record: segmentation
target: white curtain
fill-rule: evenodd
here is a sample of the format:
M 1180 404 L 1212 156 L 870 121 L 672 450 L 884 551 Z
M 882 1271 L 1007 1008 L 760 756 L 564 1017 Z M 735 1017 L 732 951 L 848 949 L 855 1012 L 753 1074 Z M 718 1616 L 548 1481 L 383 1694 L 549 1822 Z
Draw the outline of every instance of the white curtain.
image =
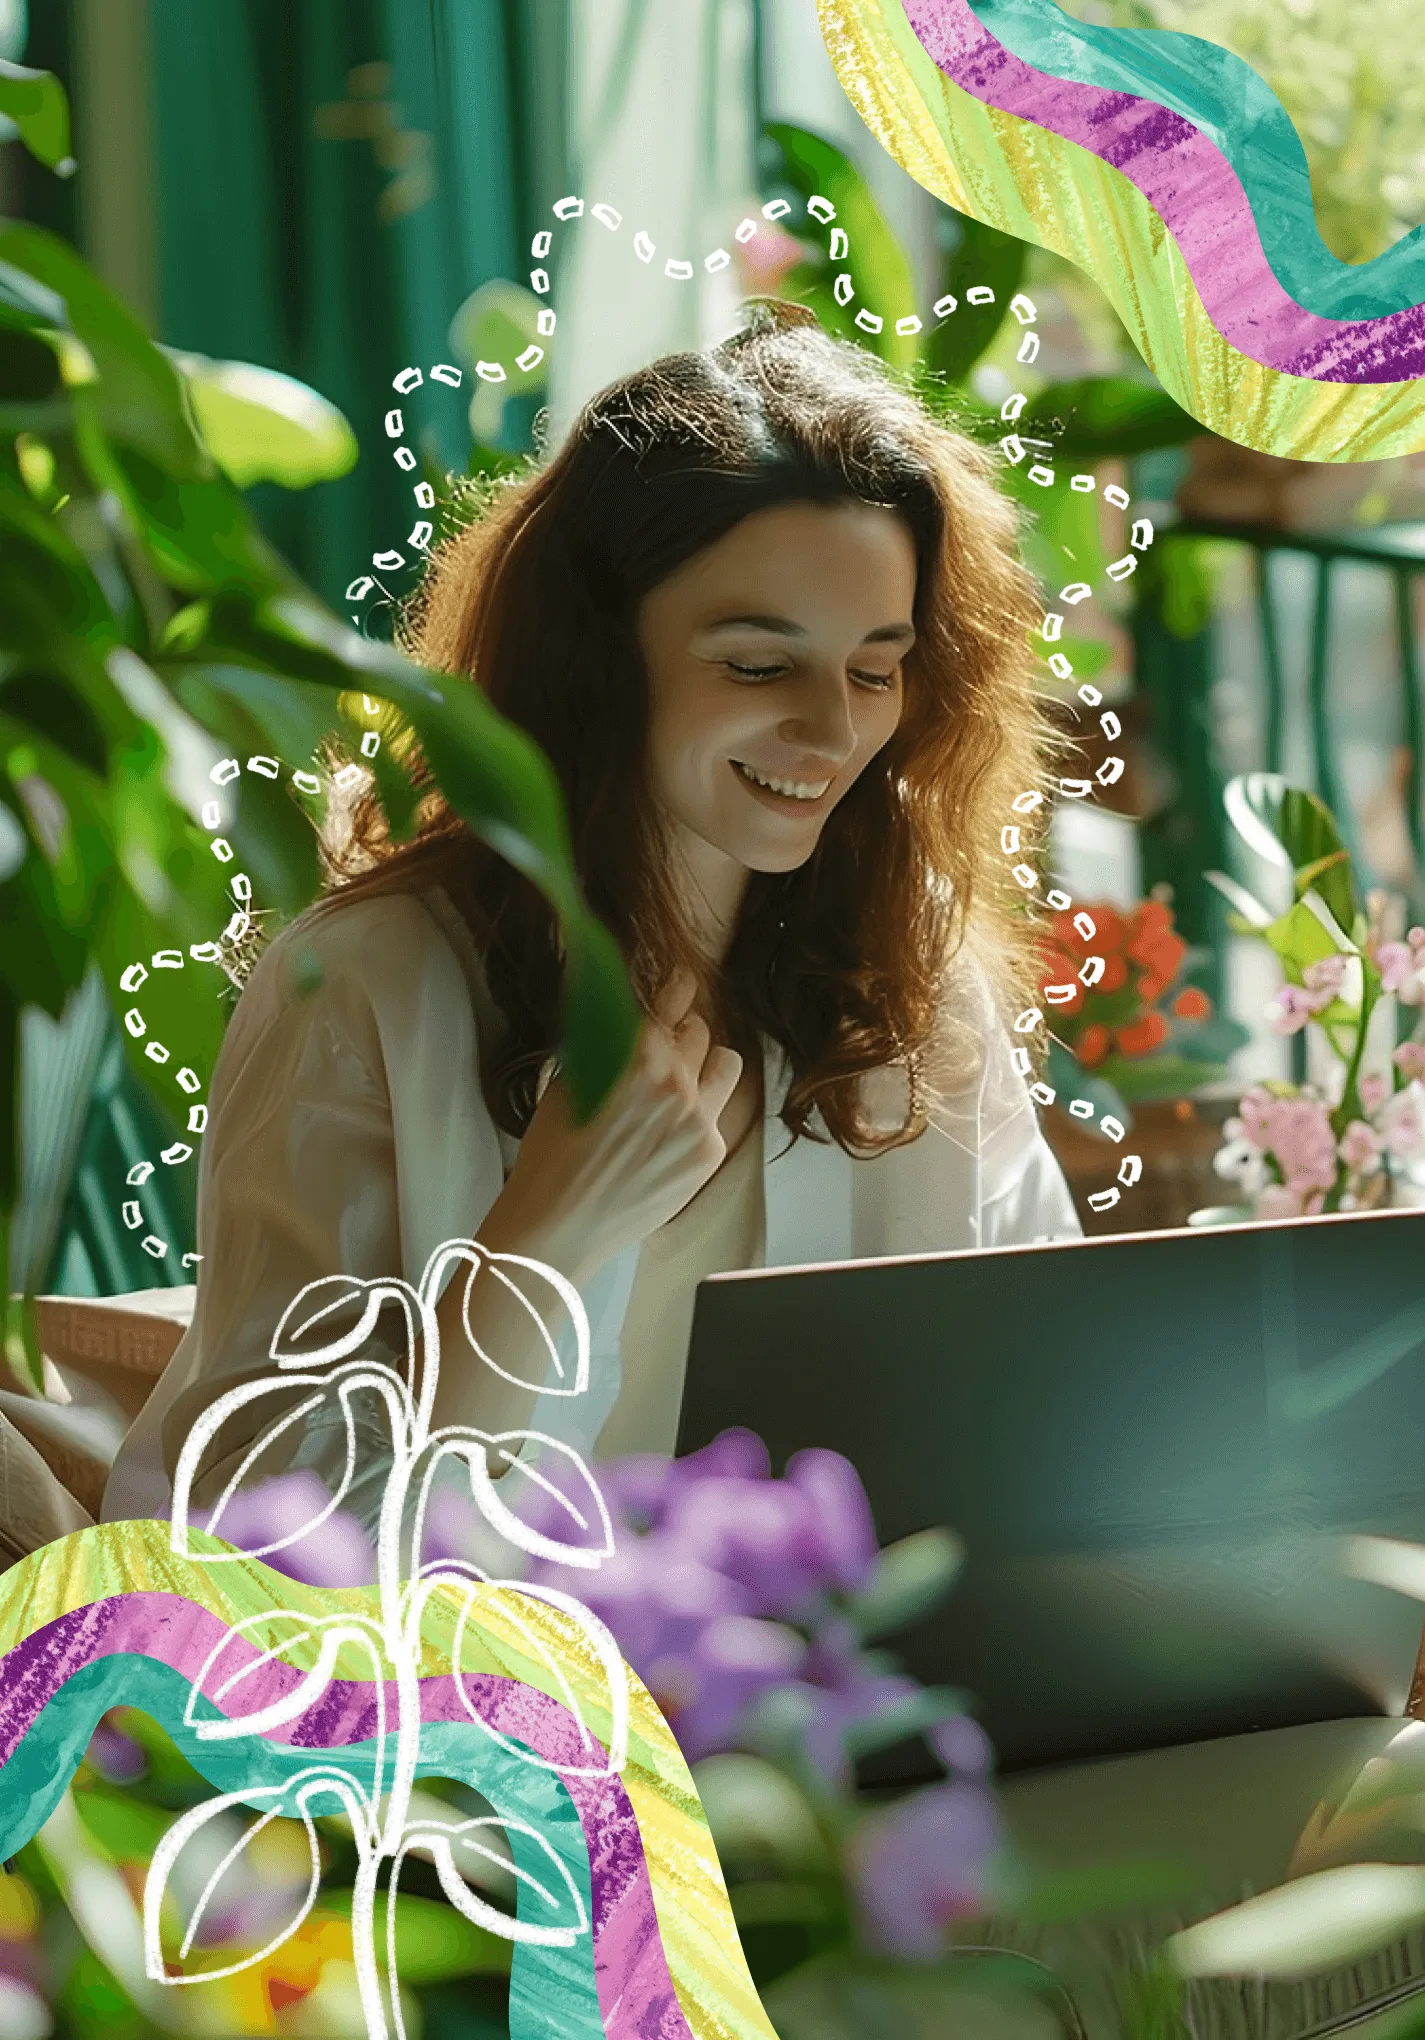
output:
M 558 345 L 551 360 L 550 427 L 556 442 L 587 397 L 613 379 L 667 352 L 709 345 L 735 328 L 739 292 L 735 265 L 709 276 L 703 258 L 721 245 L 734 250 L 733 232 L 742 218 L 756 212 L 755 41 L 752 0 L 572 0 L 570 100 L 575 191 L 590 205 L 600 201 L 623 216 L 615 232 L 588 216 L 563 232 L 565 253 L 557 274 Z M 667 261 L 692 263 L 693 278 L 675 281 L 664 272 Z M 633 243 L 642 231 L 654 245 L 652 260 L 641 261 Z

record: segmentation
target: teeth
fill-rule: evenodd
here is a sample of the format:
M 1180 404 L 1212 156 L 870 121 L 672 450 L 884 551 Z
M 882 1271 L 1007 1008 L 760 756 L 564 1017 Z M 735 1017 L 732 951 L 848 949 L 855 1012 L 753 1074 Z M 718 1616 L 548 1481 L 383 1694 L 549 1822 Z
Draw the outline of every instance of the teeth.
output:
M 816 784 L 786 782 L 762 775 L 740 761 L 734 761 L 740 772 L 757 783 L 785 796 L 810 801 L 821 798 L 830 786 L 830 779 Z

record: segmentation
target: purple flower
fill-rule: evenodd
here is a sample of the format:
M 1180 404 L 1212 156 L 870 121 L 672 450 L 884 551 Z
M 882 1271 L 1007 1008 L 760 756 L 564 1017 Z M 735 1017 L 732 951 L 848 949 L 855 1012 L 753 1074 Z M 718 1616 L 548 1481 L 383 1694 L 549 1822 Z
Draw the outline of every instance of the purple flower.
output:
M 985 1903 L 986 1869 L 1002 1835 L 994 1794 L 981 1779 L 954 1779 L 928 1788 L 863 1822 L 848 1850 L 850 1879 L 867 1942 L 882 1953 L 913 1960 L 934 1961 L 944 1952 L 945 1927 L 955 1918 L 976 1913 Z
M 110 1783 L 123 1785 L 132 1784 L 147 1771 L 147 1758 L 142 1746 L 119 1727 L 111 1711 L 103 1716 L 93 1732 L 86 1754 L 88 1761 Z
M 370 1585 L 377 1578 L 373 1544 L 356 1519 L 340 1510 L 331 1511 L 323 1522 L 297 1536 L 328 1509 L 331 1495 L 312 1469 L 302 1469 L 238 1489 L 225 1507 L 216 1536 L 239 1550 L 254 1551 L 290 1536 L 293 1541 L 263 1555 L 262 1562 L 296 1580 L 315 1587 L 340 1588 Z M 193 1512 L 194 1526 L 205 1529 L 211 1512 Z

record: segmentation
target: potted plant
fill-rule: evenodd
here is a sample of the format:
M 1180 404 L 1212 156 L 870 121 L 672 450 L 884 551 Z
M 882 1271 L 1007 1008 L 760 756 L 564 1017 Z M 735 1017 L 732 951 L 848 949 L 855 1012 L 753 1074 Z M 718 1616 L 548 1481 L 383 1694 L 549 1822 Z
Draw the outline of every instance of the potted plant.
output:
M 1191 1093 L 1225 1076 L 1228 1056 L 1248 1038 L 1246 1030 L 1216 1013 L 1207 994 L 1192 980 L 1207 959 L 1207 951 L 1192 950 L 1176 931 L 1170 905 L 1152 896 L 1126 911 L 1104 901 L 1053 917 L 1041 950 L 1041 998 L 1053 1019 L 1046 1081 L 1060 1094 L 1087 1097 L 1134 1130 L 1134 1141 L 1144 1161 L 1144 1178 L 1136 1190 L 1131 1223 L 1148 1228 L 1183 1223 L 1203 1195 L 1217 1141 L 1216 1129 L 1200 1116 Z M 1046 1114 L 1046 1131 L 1072 1186 L 1090 1186 L 1102 1168 L 1102 1141 L 1055 1107 Z M 1101 957 L 1104 967 L 1096 982 L 1084 984 L 1089 957 Z
M 1233 930 L 1266 941 L 1281 963 L 1284 980 L 1266 1015 L 1277 1034 L 1307 1037 L 1313 1081 L 1269 1081 L 1250 1088 L 1227 1126 L 1215 1168 L 1239 1192 L 1235 1203 L 1194 1215 L 1200 1223 L 1362 1209 L 1420 1200 L 1414 1169 L 1425 1155 L 1425 1031 L 1425 928 L 1413 927 L 1400 940 L 1390 934 L 1388 895 L 1360 897 L 1351 860 L 1333 816 L 1316 795 L 1288 786 L 1279 775 L 1255 774 L 1230 782 L 1224 799 L 1238 835 L 1264 865 L 1266 902 L 1220 872 L 1206 875 L 1231 903 Z

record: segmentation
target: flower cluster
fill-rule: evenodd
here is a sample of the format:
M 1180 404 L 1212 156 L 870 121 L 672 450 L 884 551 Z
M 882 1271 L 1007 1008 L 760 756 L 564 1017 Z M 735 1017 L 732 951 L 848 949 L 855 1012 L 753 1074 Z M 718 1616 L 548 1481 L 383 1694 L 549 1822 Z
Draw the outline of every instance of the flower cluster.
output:
M 862 1647 L 854 1600 L 877 1576 L 881 1556 L 865 1491 L 851 1463 L 830 1450 L 804 1449 L 775 1480 L 764 1443 L 748 1431 L 732 1430 L 683 1460 L 639 1455 L 599 1467 L 599 1482 L 615 1528 L 615 1556 L 592 1576 L 533 1561 L 524 1577 L 578 1595 L 606 1624 L 667 1717 L 688 1760 L 759 1747 L 771 1706 L 779 1723 L 791 1723 L 808 1772 L 832 1800 L 849 1801 L 856 1748 L 875 1746 L 875 1724 L 893 1724 L 880 1740 L 897 1740 L 920 1727 L 948 1777 L 856 1824 L 844 1871 L 866 1939 L 888 1953 L 919 1960 L 941 1952 L 944 1925 L 982 1903 L 990 1861 L 1001 1839 L 988 1740 L 971 1717 L 924 1707 L 930 1695 L 882 1654 Z M 457 1491 L 433 1496 L 426 1548 L 461 1557 L 470 1531 Z M 539 1505 L 533 1495 L 521 1509 L 536 1528 Z
M 1217 1174 L 1237 1184 L 1259 1218 L 1316 1215 L 1324 1209 L 1328 1195 L 1338 1190 L 1341 1210 L 1374 1204 L 1386 1185 L 1388 1164 L 1425 1155 L 1425 1088 L 1417 1079 L 1425 1064 L 1425 1045 L 1410 1043 L 1395 1052 L 1396 1065 L 1407 1072 L 1408 1082 L 1398 1091 L 1381 1073 L 1361 1077 L 1357 1090 L 1365 1117 L 1352 1117 L 1337 1134 L 1329 1101 L 1315 1088 L 1279 1084 L 1255 1086 L 1243 1096 L 1239 1116 L 1225 1122 L 1225 1145 L 1213 1159 Z
M 1160 899 L 1148 898 L 1126 915 L 1108 904 L 1095 904 L 1082 911 L 1094 927 L 1091 937 L 1084 934 L 1081 916 L 1066 912 L 1055 916 L 1041 954 L 1041 988 L 1074 984 L 1073 1000 L 1053 1001 L 1054 1026 L 1084 1068 L 1096 1068 L 1114 1054 L 1132 1059 L 1150 1057 L 1168 1045 L 1174 1019 L 1194 1023 L 1211 1018 L 1212 1004 L 1202 990 L 1188 985 L 1175 990 L 1187 956 L 1187 946 L 1175 930 L 1171 909 Z M 1090 956 L 1103 958 L 1104 972 L 1095 985 L 1086 988 L 1081 974 Z
M 577 1596 L 610 1628 L 624 1656 L 657 1700 L 690 1763 L 726 1751 L 751 1750 L 790 1733 L 800 1766 L 831 1805 L 851 1806 L 855 1751 L 920 1731 L 948 1776 L 850 1826 L 843 1870 L 862 1935 L 882 1952 L 917 1961 L 942 1953 L 945 1924 L 983 1903 L 989 1864 L 1001 1840 L 989 1742 L 972 1718 L 947 1711 L 882 1653 L 865 1648 L 857 1619 L 857 1598 L 875 1582 L 882 1562 L 867 1496 L 852 1464 L 834 1452 L 812 1448 L 794 1455 L 781 1479 L 772 1479 L 767 1449 L 752 1433 L 733 1430 L 683 1460 L 641 1454 L 599 1467 L 597 1476 L 615 1530 L 615 1554 L 595 1573 L 526 1559 L 521 1577 Z M 219 1534 L 238 1548 L 259 1549 L 321 1515 L 324 1492 L 313 1472 L 278 1475 L 232 1497 Z M 371 1542 L 355 1520 L 339 1510 L 262 1562 L 313 1585 L 332 1587 L 369 1582 L 375 1570 Z M 480 1553 L 479 1519 L 459 1486 L 436 1486 L 425 1528 L 422 1559 L 468 1559 Z M 114 1781 L 142 1767 L 143 1757 L 111 1723 L 103 1723 L 90 1753 Z M 559 1497 L 534 1489 L 519 1504 L 531 1529 L 559 1533 Z

